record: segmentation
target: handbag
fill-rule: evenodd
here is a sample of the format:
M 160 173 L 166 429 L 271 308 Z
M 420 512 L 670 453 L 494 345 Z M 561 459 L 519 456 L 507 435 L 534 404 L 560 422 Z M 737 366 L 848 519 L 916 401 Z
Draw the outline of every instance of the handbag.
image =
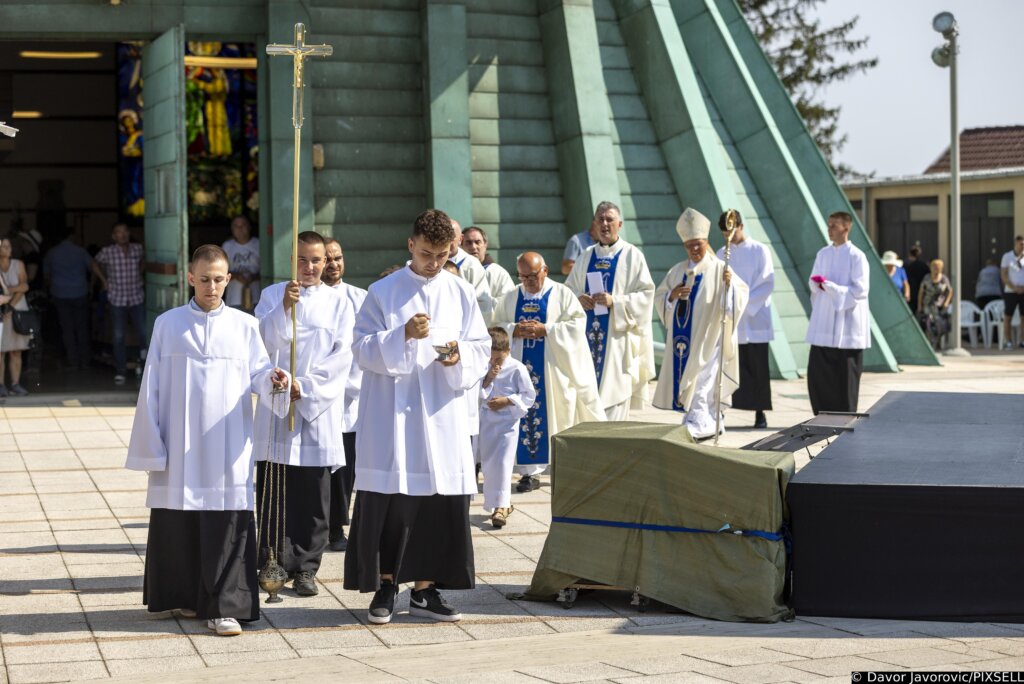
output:
M 40 329 L 40 317 L 38 312 L 33 310 L 14 310 L 12 313 L 12 323 L 15 332 L 24 336 L 34 337 Z

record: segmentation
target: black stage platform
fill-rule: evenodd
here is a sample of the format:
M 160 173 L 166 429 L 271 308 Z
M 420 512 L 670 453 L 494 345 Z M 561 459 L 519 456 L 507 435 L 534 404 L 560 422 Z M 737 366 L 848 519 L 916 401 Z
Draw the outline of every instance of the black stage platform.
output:
M 1024 397 L 1016 395 L 890 392 L 868 411 L 870 417 L 859 420 L 853 431 L 840 436 L 795 476 L 786 490 L 793 536 L 792 601 L 798 615 L 1024 622 Z

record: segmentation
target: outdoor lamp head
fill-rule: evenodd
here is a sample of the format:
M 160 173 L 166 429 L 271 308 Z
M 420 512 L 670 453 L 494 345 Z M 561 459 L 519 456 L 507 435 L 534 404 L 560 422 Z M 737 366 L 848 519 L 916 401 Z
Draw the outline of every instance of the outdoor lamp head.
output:
M 945 11 L 936 15 L 933 19 L 932 25 L 934 30 L 942 34 L 947 38 L 957 30 L 957 24 L 954 16 L 951 12 Z
M 933 50 L 931 57 L 933 62 L 940 67 L 945 68 L 950 66 L 950 48 L 949 44 L 945 44 L 945 45 L 937 47 Z

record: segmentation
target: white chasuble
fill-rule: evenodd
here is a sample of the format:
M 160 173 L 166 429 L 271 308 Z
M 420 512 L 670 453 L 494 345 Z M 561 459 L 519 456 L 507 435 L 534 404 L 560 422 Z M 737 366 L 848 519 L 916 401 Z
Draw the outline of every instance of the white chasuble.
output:
M 339 468 L 345 464 L 342 431 L 345 389 L 351 369 L 354 310 L 349 300 L 336 290 L 325 284 L 300 288 L 300 298 L 297 304 L 297 362 L 293 375 L 300 388 L 301 398 L 295 402 L 295 430 L 288 431 L 288 419 L 273 418 L 265 407 L 258 407 L 256 417 L 256 458 L 295 466 Z M 276 283 L 264 289 L 255 312 L 268 353 L 283 368 L 290 371 L 290 344 L 292 336 L 291 312 L 284 309 L 282 301 L 286 283 Z
M 871 346 L 869 305 L 868 307 L 869 276 L 867 259 L 861 250 L 848 241 L 838 247 L 830 245 L 821 249 L 817 254 L 809 282 L 812 310 L 806 339 L 807 343 L 815 346 L 845 349 L 866 349 Z M 812 280 L 818 275 L 826 281 L 820 285 Z
M 178 510 L 236 511 L 253 509 L 253 419 L 252 392 L 259 393 L 261 405 L 270 403 L 272 367 L 253 316 L 223 305 L 208 314 L 193 303 L 164 312 L 155 321 L 133 423 L 126 468 L 150 471 L 146 506 Z
M 615 271 L 610 290 L 614 302 L 607 316 L 594 316 L 593 327 L 605 322 L 598 319 L 607 318 L 607 332 L 604 336 L 603 363 L 599 373 L 600 395 L 605 409 L 630 400 L 632 409 L 642 409 L 646 396 L 647 383 L 655 377 L 652 331 L 652 312 L 655 287 L 642 251 L 619 238 L 612 246 L 596 244 L 586 250 L 576 261 L 565 283 L 577 296 L 589 292 L 587 274 L 593 262 L 604 260 L 613 261 Z
M 509 272 L 496 262 L 492 262 L 484 265 L 490 295 L 495 304 L 506 294 L 514 290 L 516 286 Z
M 458 266 L 460 277 L 471 285 L 485 323 L 489 322 L 494 303 L 494 299 L 491 294 L 489 281 L 484 267 L 477 258 L 467 253 L 460 247 L 451 259 Z
M 505 328 L 511 340 L 511 355 L 522 362 L 524 354 L 524 340 L 513 336 L 517 318 L 517 305 L 520 294 L 526 299 L 539 299 L 547 295 L 543 368 L 532 371 L 543 376 L 547 431 L 545 437 L 549 449 L 551 436 L 582 422 L 605 420 L 605 414 L 598 390 L 595 372 L 586 336 L 586 315 L 575 294 L 563 285 L 546 278 L 543 289 L 537 294 L 529 294 L 521 285 L 498 301 L 493 324 Z
M 420 496 L 473 494 L 477 492 L 475 466 L 471 447 L 466 393 L 478 386 L 488 367 L 490 352 L 490 337 L 471 285 L 444 270 L 432 278 L 421 277 L 406 267 L 372 284 L 356 321 L 354 355 L 363 372 L 357 440 L 356 490 L 389 494 L 398 493 Z M 405 339 L 405 325 L 416 313 L 430 316 L 428 339 Z M 452 341 L 458 341 L 461 360 L 449 368 L 438 362 L 435 347 Z
M 708 390 L 714 395 L 719 356 L 724 349 L 722 397 L 729 397 L 739 384 L 738 337 L 736 322 L 743 314 L 748 299 L 748 287 L 734 272 L 727 292 L 723 280 L 725 264 L 709 250 L 697 265 L 687 260 L 673 266 L 660 284 L 655 295 L 655 308 L 666 330 L 665 352 L 653 404 L 659 408 L 689 412 L 695 396 L 700 394 L 702 411 L 710 410 L 714 422 L 713 406 L 705 407 Z M 693 288 L 688 299 L 669 300 L 670 292 L 679 284 L 688 284 Z M 724 341 L 722 335 L 723 317 L 726 323 Z

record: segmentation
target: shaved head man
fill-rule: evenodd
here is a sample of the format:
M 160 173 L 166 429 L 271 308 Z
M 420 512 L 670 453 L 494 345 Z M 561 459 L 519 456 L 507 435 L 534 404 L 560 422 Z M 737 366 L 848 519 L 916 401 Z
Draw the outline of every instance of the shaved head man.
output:
M 511 355 L 530 369 L 537 396 L 520 425 L 522 436 L 516 452 L 516 470 L 522 476 L 515 489 L 520 492 L 528 492 L 541 486 L 538 475 L 546 469 L 550 454 L 550 436 L 580 422 L 605 419 L 604 410 L 599 397 L 597 381 L 586 337 L 586 315 L 574 292 L 548 278 L 548 268 L 542 254 L 528 251 L 517 258 L 517 275 L 521 285 L 498 300 L 494 315 L 493 324 L 503 327 L 512 339 Z

